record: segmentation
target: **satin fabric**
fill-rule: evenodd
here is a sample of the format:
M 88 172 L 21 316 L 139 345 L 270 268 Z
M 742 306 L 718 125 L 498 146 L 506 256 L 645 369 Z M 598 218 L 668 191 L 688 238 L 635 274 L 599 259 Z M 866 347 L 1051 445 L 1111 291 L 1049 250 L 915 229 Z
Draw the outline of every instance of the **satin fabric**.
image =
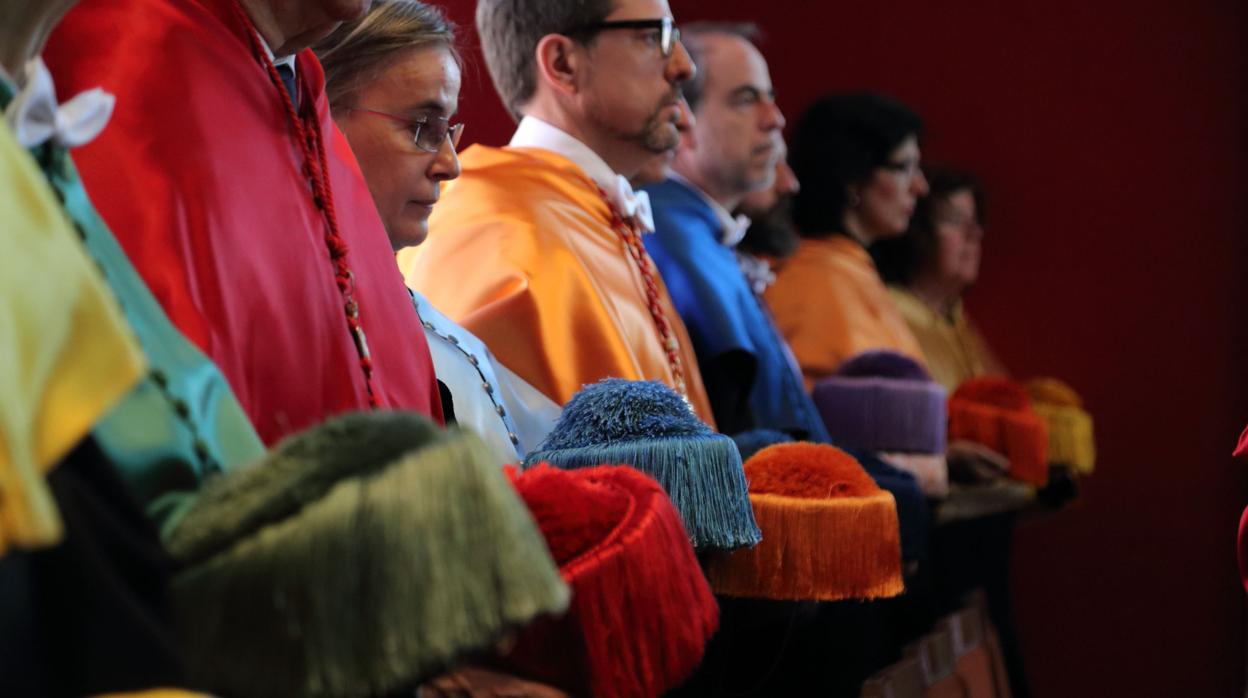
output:
M 778 271 L 776 281 L 765 293 L 779 329 L 790 345 L 801 367 L 808 390 L 820 379 L 832 374 L 845 359 L 868 349 L 889 349 L 909 356 L 923 364 L 924 359 L 922 350 L 892 301 L 867 251 L 855 241 L 842 234 L 820 239 L 803 238 L 797 250 Z
M 647 304 L 642 276 L 611 224 L 610 208 L 590 178 L 568 159 L 544 149 L 494 148 L 475 145 L 461 154 L 462 175 L 447 187 L 430 220 L 430 234 L 425 244 L 399 252 L 398 259 L 410 286 L 426 296 L 440 310 L 480 338 L 507 367 L 558 404 L 564 405 L 582 386 L 609 377 L 656 380 L 674 388 L 672 372 Z M 656 271 L 660 301 L 679 346 L 691 405 L 700 418 L 713 426 L 714 421 L 691 341 Z
M 304 161 L 281 101 L 282 88 L 269 79 L 230 0 L 85 0 L 69 13 L 54 33 L 45 55 L 59 89 L 68 94 L 98 85 L 118 96 L 113 122 L 97 140 L 74 153 L 87 190 L 145 282 L 178 329 L 219 366 L 264 441 L 268 444 L 337 413 L 366 408 L 369 403 L 359 356 L 347 324 L 325 240 L 327 226 L 301 170 Z M 373 381 L 381 407 L 413 410 L 441 418 L 440 404 L 427 346 L 369 193 L 346 142 L 330 120 L 322 70 L 310 50 L 298 55 L 298 72 L 305 108 L 313 109 L 327 148 L 333 198 L 374 367 Z
M 653 206 L 656 232 L 644 239 L 693 340 L 696 353 L 704 362 L 729 351 L 743 351 L 755 358 L 756 370 L 749 392 L 749 405 L 756 427 L 797 434 L 810 441 L 831 442 L 823 422 L 805 389 L 788 349 L 748 283 L 731 248 L 722 242 L 724 222 L 698 192 L 679 180 L 673 179 L 646 188 Z
M 94 423 L 134 385 L 144 371 L 144 358 L 97 269 L 87 257 L 35 162 L 17 143 L 6 123 L 0 123 L 0 207 L 4 220 L 4 253 L 0 255 L 0 556 L 12 547 L 33 548 L 55 544 L 60 538 L 63 526 L 43 476 L 87 434 Z M 1 86 L 6 102 L 12 93 Z
M 452 393 L 456 423 L 477 433 L 492 449 L 501 463 L 519 463 L 527 453 L 535 448 L 554 426 L 561 412 L 559 406 L 496 361 L 484 343 L 441 313 L 420 295 L 413 292 L 413 300 L 426 334 L 438 378 Z
M 890 287 L 889 291 L 899 311 L 922 349 L 930 375 L 951 393 L 964 381 L 974 377 L 992 374 L 1005 375 L 1005 371 L 964 311 L 960 300 L 955 304 L 950 317 L 944 317 L 934 312 L 916 296 L 902 288 Z
M 91 430 L 99 446 L 126 481 L 158 528 L 171 530 L 206 476 L 240 467 L 263 457 L 265 448 L 219 370 L 173 326 L 89 201 L 66 150 L 50 144 L 35 149 L 45 175 L 58 194 L 70 219 L 116 298 L 151 367 L 137 386 Z

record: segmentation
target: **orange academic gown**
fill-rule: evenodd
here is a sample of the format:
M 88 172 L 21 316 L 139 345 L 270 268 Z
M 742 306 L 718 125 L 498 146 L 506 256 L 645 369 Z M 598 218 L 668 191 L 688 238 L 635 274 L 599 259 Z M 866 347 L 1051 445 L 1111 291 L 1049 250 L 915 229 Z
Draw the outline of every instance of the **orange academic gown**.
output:
M 571 161 L 550 151 L 531 148 L 492 148 L 476 145 L 462 153 L 460 178 L 448 186 L 430 221 L 429 239 L 421 246 L 400 252 L 399 261 L 409 285 L 427 297 L 433 305 L 484 341 L 503 364 L 562 406 L 584 385 L 609 377 L 656 380 L 674 387 L 673 374 L 647 303 L 643 278 L 613 226 L 610 208 L 592 180 Z M 698 416 L 711 425 L 715 424 L 690 339 L 656 271 L 661 306 L 679 346 L 690 401 Z
M 922 364 L 925 360 L 921 348 L 893 302 L 868 253 L 859 243 L 846 236 L 834 235 L 823 239 L 803 239 L 794 255 L 778 271 L 775 283 L 767 289 L 765 297 L 773 312 L 778 328 L 789 343 L 800 365 L 808 390 L 817 381 L 831 374 L 846 359 L 865 350 L 886 349 L 910 356 Z

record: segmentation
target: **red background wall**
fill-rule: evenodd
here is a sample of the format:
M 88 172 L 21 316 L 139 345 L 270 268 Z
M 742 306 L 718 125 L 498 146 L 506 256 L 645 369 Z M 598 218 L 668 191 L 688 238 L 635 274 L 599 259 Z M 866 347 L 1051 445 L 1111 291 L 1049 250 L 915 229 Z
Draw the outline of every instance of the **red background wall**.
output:
M 1017 375 L 1059 375 L 1080 389 L 1097 421 L 1100 462 L 1080 501 L 1066 512 L 1025 522 L 1018 534 L 1015 581 L 1024 649 L 1038 696 L 1243 696 L 1245 601 L 1234 568 L 1234 534 L 1239 509 L 1248 501 L 1245 470 L 1228 456 L 1248 417 L 1248 282 L 1248 70 L 1248 4 L 1238 0 L 1193 0 L 1187 3 L 1131 0 L 1045 0 L 930 2 L 772 2 L 763 13 L 757 0 L 672 0 L 677 19 L 753 19 L 768 33 L 764 45 L 782 106 L 791 120 L 815 96 L 830 90 L 871 89 L 889 93 L 916 108 L 928 123 L 924 157 L 972 168 L 986 180 L 991 210 L 983 276 L 967 302 L 993 344 Z M 462 100 L 467 140 L 502 144 L 512 129 L 473 50 L 472 1 L 447 0 L 444 4 L 463 28 L 471 66 Z

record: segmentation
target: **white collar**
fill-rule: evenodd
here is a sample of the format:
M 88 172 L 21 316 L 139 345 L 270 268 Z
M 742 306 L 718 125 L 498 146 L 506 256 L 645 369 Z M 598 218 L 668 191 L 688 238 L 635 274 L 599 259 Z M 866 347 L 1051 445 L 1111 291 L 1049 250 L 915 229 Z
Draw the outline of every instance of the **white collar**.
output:
M 750 221 L 748 217 L 742 214 L 734 215 L 720 203 L 673 169 L 669 176 L 674 180 L 684 185 L 699 195 L 712 210 L 719 222 L 721 234 L 720 242 L 730 248 L 734 248 L 740 243 L 749 227 Z
M 284 66 L 288 67 L 293 75 L 297 75 L 297 64 L 296 62 L 297 54 L 290 54 L 280 58 L 276 57 L 269 45 L 262 35 L 257 30 L 256 34 L 260 41 L 260 44 L 269 59 L 275 67 L 279 67 Z
M 570 160 L 598 185 L 624 218 L 633 220 L 643 232 L 651 232 L 654 228 L 648 193 L 636 192 L 625 177 L 617 173 L 591 148 L 573 136 L 553 125 L 538 118 L 526 115 L 521 120 L 509 143 L 510 147 L 525 147 L 541 149 L 553 152 Z
M 568 133 L 551 124 L 533 116 L 523 116 L 509 143 L 511 147 L 530 147 L 551 151 L 570 160 L 603 189 L 609 191 L 614 187 L 617 174 L 599 155 L 588 146 Z

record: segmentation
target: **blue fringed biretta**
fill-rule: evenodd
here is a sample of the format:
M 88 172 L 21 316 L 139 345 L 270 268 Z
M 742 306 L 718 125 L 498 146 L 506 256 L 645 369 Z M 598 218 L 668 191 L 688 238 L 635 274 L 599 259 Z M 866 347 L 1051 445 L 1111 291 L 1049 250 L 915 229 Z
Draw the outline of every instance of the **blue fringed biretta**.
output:
M 542 444 L 525 458 L 524 468 L 544 462 L 565 469 L 611 464 L 627 464 L 658 480 L 680 513 L 692 543 L 696 549 L 732 549 L 756 545 L 762 539 L 750 505 L 740 453 L 732 440 L 711 430 L 695 416 L 686 402 L 675 392 L 659 382 L 607 379 L 583 388 L 568 402 L 558 423 Z

